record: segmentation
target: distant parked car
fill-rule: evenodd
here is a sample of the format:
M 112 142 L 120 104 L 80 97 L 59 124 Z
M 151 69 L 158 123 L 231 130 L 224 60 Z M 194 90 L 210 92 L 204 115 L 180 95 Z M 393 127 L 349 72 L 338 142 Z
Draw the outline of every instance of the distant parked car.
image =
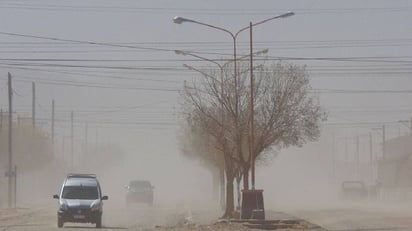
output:
M 58 199 L 57 224 L 59 228 L 63 227 L 65 222 L 88 223 L 92 223 L 96 224 L 96 228 L 100 228 L 102 225 L 103 201 L 108 199 L 108 196 L 102 196 L 102 193 L 99 182 L 94 174 L 68 174 L 61 187 L 59 194 L 53 195 L 53 198 Z
M 126 194 L 126 205 L 129 205 L 133 203 L 145 203 L 151 205 L 153 205 L 154 197 L 154 191 L 153 193 L 154 186 L 152 186 L 150 182 L 145 180 L 134 180 L 129 182 L 129 184 L 125 187 L 127 191 Z
M 341 194 L 341 198 L 347 200 L 353 200 L 366 199 L 368 196 L 368 189 L 365 185 L 363 181 L 344 181 L 343 183 L 342 181 Z

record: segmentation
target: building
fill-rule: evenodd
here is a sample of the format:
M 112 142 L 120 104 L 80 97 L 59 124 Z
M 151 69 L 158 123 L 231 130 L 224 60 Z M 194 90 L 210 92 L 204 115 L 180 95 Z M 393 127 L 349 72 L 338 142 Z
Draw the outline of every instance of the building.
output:
M 385 149 L 384 157 L 378 160 L 378 181 L 382 189 L 382 191 L 386 197 L 403 199 L 407 198 L 412 200 L 412 137 L 410 134 L 405 136 L 401 136 L 393 139 L 387 140 L 384 144 L 384 151 Z

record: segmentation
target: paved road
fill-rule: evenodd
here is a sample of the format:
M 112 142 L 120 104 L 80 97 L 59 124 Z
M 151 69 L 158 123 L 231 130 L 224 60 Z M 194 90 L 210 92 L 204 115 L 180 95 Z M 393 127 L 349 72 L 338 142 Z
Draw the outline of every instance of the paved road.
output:
M 216 222 L 221 212 L 214 210 L 203 210 L 191 211 L 188 207 L 180 205 L 172 206 L 154 206 L 138 205 L 131 207 L 105 207 L 102 230 L 148 230 L 165 231 L 174 230 L 184 231 L 207 230 L 222 230 L 229 231 L 252 230 L 246 226 L 251 224 L 234 222 Z M 12 231 L 31 230 L 36 231 L 65 230 L 97 230 L 93 224 L 85 224 L 65 223 L 64 228 L 62 229 L 57 228 L 56 217 L 56 208 L 51 207 L 46 208 L 7 210 L 0 210 L 0 231 Z M 267 211 L 267 219 L 284 220 L 294 220 L 295 218 L 286 214 L 278 212 Z M 288 229 L 291 230 L 302 230 L 302 228 L 296 229 Z M 266 228 L 273 226 L 269 224 Z M 322 229 L 312 229 L 317 231 Z M 254 228 L 257 225 L 253 224 Z
M 295 217 L 304 219 L 314 224 L 320 225 L 324 230 L 339 231 L 384 231 L 412 231 L 412 206 L 407 204 L 395 204 L 389 205 L 381 204 L 379 205 L 351 205 L 323 208 L 287 211 Z M 182 227 L 180 224 L 184 223 L 188 219 L 198 224 L 208 224 L 216 220 L 220 213 L 219 211 L 198 211 L 192 212 L 187 207 L 179 205 L 173 206 L 164 206 L 156 205 L 152 207 L 144 205 L 139 205 L 131 207 L 117 207 L 105 205 L 102 230 L 152 230 L 156 227 Z M 56 219 L 56 209 L 53 205 L 45 208 L 9 210 L 0 210 L 0 231 L 10 231 L 31 230 L 35 231 L 64 230 L 96 230 L 94 225 L 90 224 L 84 224 L 66 223 L 64 229 L 57 228 Z M 282 213 L 276 213 L 268 211 L 267 215 L 274 219 L 291 219 L 287 214 L 286 218 Z M 189 229 L 187 228 L 175 230 L 199 230 L 196 226 Z M 232 230 L 224 227 L 220 230 Z M 218 229 L 215 225 L 211 230 Z M 156 230 L 172 230 L 171 229 L 158 229 Z M 238 226 L 234 230 L 241 230 Z
M 124 207 L 112 207 L 106 206 L 104 209 L 103 222 L 103 226 L 102 230 L 142 230 L 151 229 L 157 226 L 173 226 L 181 222 L 190 215 L 190 211 L 184 208 L 161 206 L 153 206 L 140 205 L 126 208 Z M 31 230 L 37 231 L 52 230 L 62 230 L 57 227 L 56 207 L 47 207 L 47 208 L 7 210 L 0 211 L 0 231 Z M 79 230 L 80 227 L 83 230 L 95 230 L 95 226 L 92 224 L 87 224 L 65 223 L 63 230 Z

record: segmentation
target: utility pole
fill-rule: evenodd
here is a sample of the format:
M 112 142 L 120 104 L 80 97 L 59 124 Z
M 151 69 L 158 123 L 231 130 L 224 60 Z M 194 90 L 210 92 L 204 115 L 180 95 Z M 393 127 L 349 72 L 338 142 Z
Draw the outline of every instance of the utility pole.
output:
M 35 113 L 36 112 L 35 107 L 36 98 L 35 89 L 35 82 L 32 82 L 32 122 L 33 132 L 34 132 L 36 118 Z
M 98 138 L 99 140 L 98 133 L 98 129 L 96 126 L 95 137 L 95 152 L 97 152 L 98 144 Z
M 412 118 L 411 116 L 410 123 L 410 133 L 412 136 Z
M 249 25 L 250 33 L 250 142 L 249 147 L 250 151 L 251 169 L 251 178 L 252 190 L 256 189 L 255 188 L 255 163 L 254 142 L 254 88 L 253 67 L 253 54 L 252 27 L 252 23 L 251 21 Z M 248 179 L 243 179 L 246 180 L 250 180 Z
M 14 208 L 16 208 L 17 200 L 17 167 L 15 164 L 14 169 L 14 191 L 13 189 L 14 193 Z
M 335 134 L 333 131 L 332 138 L 332 177 L 335 178 L 336 176 L 336 160 L 337 162 L 336 153 L 336 139 Z
M 66 167 L 67 165 L 65 157 L 65 136 L 63 136 L 62 141 L 62 153 L 63 161 L 65 164 Z
M 89 154 L 88 153 L 88 123 L 86 123 L 85 126 L 85 155 Z
M 382 159 L 385 160 L 386 156 L 386 146 L 385 144 L 386 138 L 385 125 L 382 125 Z
M 8 93 L 9 107 L 8 136 L 8 171 L 6 175 L 8 178 L 8 207 L 11 208 L 12 206 L 12 198 L 13 170 L 13 161 L 12 156 L 13 158 L 12 147 L 12 113 L 13 109 L 12 104 L 12 78 L 10 73 L 8 73 Z
M 360 143 L 359 134 L 356 138 L 356 167 L 357 175 L 359 178 L 359 172 L 360 156 Z
M 3 120 L 3 111 L 4 110 L 0 109 L 0 132 L 2 130 Z
M 55 141 L 54 135 L 55 137 L 54 130 L 55 114 L 55 103 L 53 98 L 52 103 L 52 113 L 51 117 L 52 115 L 51 126 L 51 136 L 53 149 L 54 151 L 54 139 Z
M 373 145 L 372 134 L 373 133 L 369 132 L 369 157 L 370 167 L 371 181 L 373 181 L 374 176 L 373 172 L 374 174 L 374 168 L 373 151 Z
M 371 166 L 373 163 L 373 147 L 372 138 L 372 134 L 373 133 L 369 132 L 369 155 L 370 153 L 369 158 L 369 159 Z
M 349 161 L 348 154 L 348 137 L 345 137 L 345 161 L 348 162 Z
M 71 161 L 70 165 L 71 171 L 73 171 L 74 165 L 74 113 L 75 112 L 71 111 Z

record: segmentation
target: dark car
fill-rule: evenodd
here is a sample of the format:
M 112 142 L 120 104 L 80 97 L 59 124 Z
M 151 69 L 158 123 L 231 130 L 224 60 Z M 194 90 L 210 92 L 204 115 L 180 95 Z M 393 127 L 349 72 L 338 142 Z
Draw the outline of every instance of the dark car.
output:
M 125 187 L 127 191 L 126 194 L 126 205 L 129 205 L 133 203 L 146 203 L 152 206 L 154 198 L 154 194 L 153 190 L 154 188 L 149 181 L 143 180 L 134 180 L 129 182 L 129 184 Z
M 96 224 L 96 228 L 100 228 L 102 224 L 103 200 L 107 200 L 109 196 L 103 196 L 99 182 L 94 174 L 68 174 L 61 187 L 60 193 L 53 196 L 53 198 L 58 199 L 58 204 L 59 206 L 57 214 L 57 224 L 59 228 L 63 226 L 65 222 L 86 223 L 91 223 Z
M 341 198 L 347 200 L 355 200 L 366 199 L 368 195 L 368 190 L 363 181 L 345 181 L 343 183 L 342 181 L 341 192 Z

